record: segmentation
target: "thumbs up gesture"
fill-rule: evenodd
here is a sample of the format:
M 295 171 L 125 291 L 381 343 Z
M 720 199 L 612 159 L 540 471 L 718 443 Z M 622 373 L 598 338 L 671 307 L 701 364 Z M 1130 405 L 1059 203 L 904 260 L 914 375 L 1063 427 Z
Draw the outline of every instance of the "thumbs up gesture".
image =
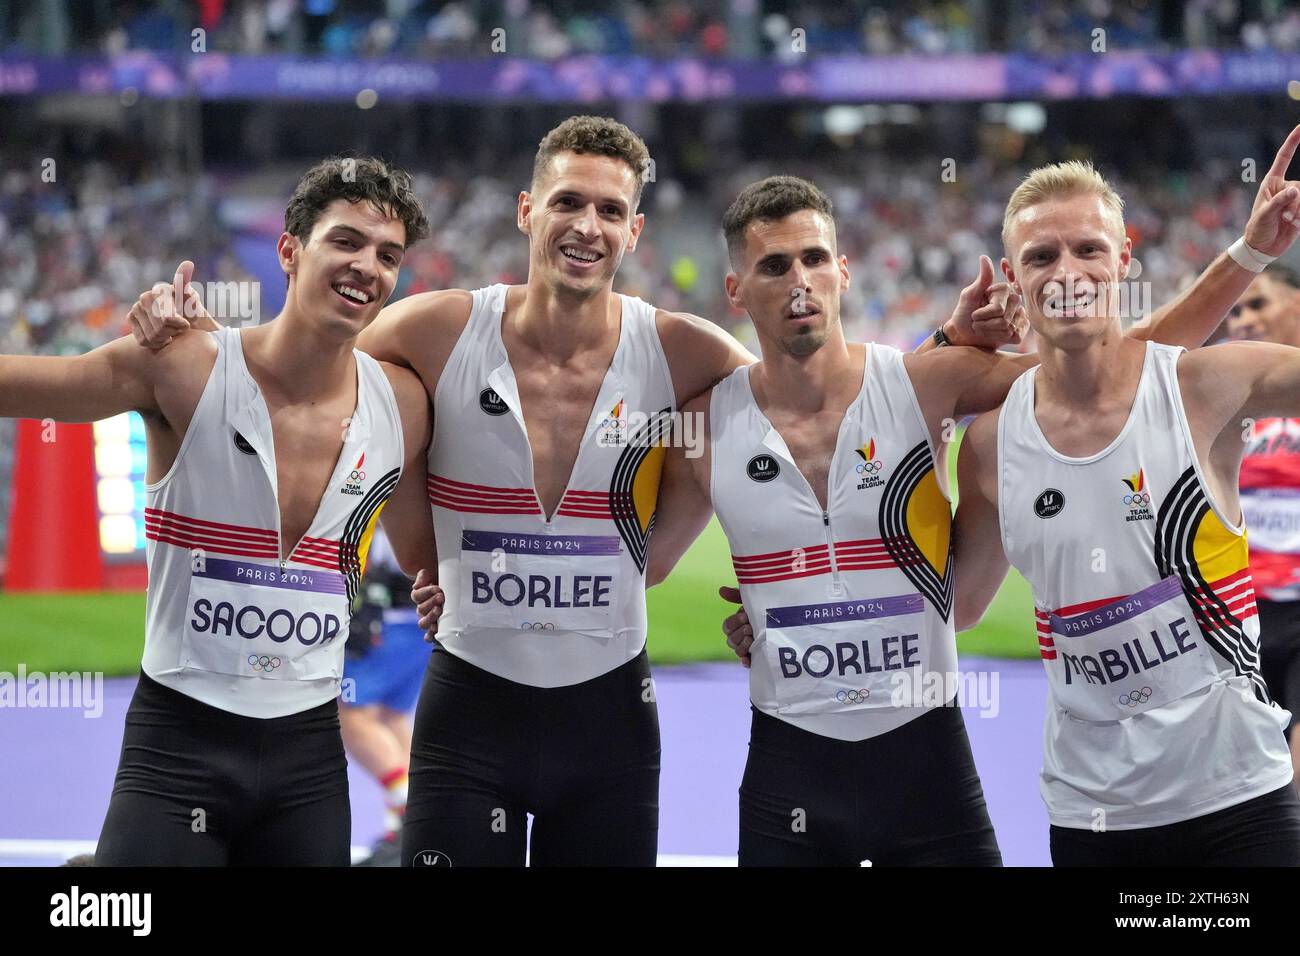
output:
M 966 345 L 987 348 L 995 348 L 1009 344 L 1019 344 L 1028 326 L 1020 295 L 1006 282 L 994 282 L 994 268 L 989 256 L 980 256 L 980 272 L 975 280 L 963 289 L 951 317 L 944 325 L 945 334 L 953 345 Z
M 193 327 L 214 331 L 218 326 L 204 307 L 196 289 L 191 283 L 195 266 L 192 261 L 185 260 L 177 268 L 172 283 L 158 283 L 151 289 L 141 295 L 128 314 L 127 319 L 133 335 L 141 346 L 156 350 L 163 348 L 177 335 Z

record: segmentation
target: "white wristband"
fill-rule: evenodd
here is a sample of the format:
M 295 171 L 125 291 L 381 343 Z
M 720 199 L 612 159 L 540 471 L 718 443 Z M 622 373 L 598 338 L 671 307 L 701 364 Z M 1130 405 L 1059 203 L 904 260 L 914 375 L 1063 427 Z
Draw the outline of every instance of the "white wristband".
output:
M 1227 249 L 1228 255 L 1239 265 L 1243 268 L 1254 273 L 1260 273 L 1277 258 L 1260 252 L 1247 244 L 1243 235 Z

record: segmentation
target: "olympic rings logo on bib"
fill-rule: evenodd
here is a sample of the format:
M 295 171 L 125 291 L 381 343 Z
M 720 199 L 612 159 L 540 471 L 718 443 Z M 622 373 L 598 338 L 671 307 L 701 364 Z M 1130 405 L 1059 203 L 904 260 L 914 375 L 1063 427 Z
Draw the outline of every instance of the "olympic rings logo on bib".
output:
M 555 626 L 553 622 L 531 622 L 525 621 L 520 624 L 520 629 L 537 630 L 554 630 Z
M 1145 686 L 1137 690 L 1122 695 L 1117 699 L 1121 705 L 1130 707 L 1147 702 L 1153 693 L 1153 689 L 1149 686 Z
M 865 689 L 840 690 L 836 692 L 835 699 L 841 703 L 855 704 L 865 702 L 870 695 L 870 689 Z
M 257 671 L 264 671 L 269 672 L 281 666 L 282 660 L 278 657 L 274 657 L 266 655 L 249 655 L 247 659 L 250 666 Z

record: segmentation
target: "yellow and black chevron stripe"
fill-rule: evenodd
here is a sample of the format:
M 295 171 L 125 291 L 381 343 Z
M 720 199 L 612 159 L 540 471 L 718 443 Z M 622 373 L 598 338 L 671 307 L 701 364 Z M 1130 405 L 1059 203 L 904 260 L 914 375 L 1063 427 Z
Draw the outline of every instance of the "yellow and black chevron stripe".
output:
M 639 571 L 644 573 L 650 536 L 653 529 L 665 451 L 665 444 L 672 430 L 673 420 L 671 407 L 650 416 L 647 424 L 630 437 L 613 470 L 609 493 L 610 511 L 617 529 Z
M 1236 535 L 1226 527 L 1213 511 L 1193 467 L 1189 467 L 1157 507 L 1155 561 L 1161 577 L 1177 574 L 1207 644 L 1232 666 L 1236 675 L 1249 677 L 1260 701 L 1269 702 L 1268 690 L 1259 672 L 1259 645 L 1246 634 L 1242 617 L 1232 611 L 1222 595 L 1230 586 L 1240 590 L 1242 574 L 1248 575 L 1248 545 L 1244 535 Z
M 893 471 L 883 491 L 879 514 L 881 535 L 888 553 L 919 592 L 929 599 L 945 621 L 950 618 L 953 602 L 951 510 L 938 485 L 928 442 L 923 441 L 910 451 Z
M 401 474 L 400 468 L 395 468 L 379 478 L 349 515 L 339 545 L 339 570 L 345 578 L 349 605 L 356 600 L 365 568 L 368 552 L 377 522 L 385 504 L 393 492 Z

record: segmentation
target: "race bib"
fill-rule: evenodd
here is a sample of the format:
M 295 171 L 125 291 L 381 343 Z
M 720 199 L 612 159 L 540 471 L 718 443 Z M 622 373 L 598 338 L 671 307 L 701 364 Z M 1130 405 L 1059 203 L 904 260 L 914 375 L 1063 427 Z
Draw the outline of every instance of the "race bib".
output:
M 774 677 L 777 712 L 792 715 L 824 714 L 894 706 L 894 693 L 905 675 L 926 673 L 924 598 L 918 593 L 883 598 L 769 608 L 765 614 L 764 658 Z
M 1219 674 L 1177 577 L 1172 575 L 1147 589 L 1085 613 L 1066 617 L 1053 614 L 1050 619 L 1056 658 L 1044 661 L 1057 703 L 1079 719 L 1103 721 L 1124 719 L 1174 701 L 1218 680 Z
M 619 598 L 622 541 L 617 535 L 574 535 L 504 532 L 464 529 L 461 542 L 459 614 L 465 628 L 578 631 L 603 636 L 611 636 L 616 604 Z
M 1290 489 L 1253 489 L 1241 491 L 1241 504 L 1251 549 L 1282 554 L 1300 555 L 1300 490 Z
M 243 561 L 208 558 L 203 567 L 192 571 L 181 651 L 181 666 L 218 673 L 282 680 L 341 679 L 349 616 L 345 579 L 336 572 L 313 569 L 289 569 Z

